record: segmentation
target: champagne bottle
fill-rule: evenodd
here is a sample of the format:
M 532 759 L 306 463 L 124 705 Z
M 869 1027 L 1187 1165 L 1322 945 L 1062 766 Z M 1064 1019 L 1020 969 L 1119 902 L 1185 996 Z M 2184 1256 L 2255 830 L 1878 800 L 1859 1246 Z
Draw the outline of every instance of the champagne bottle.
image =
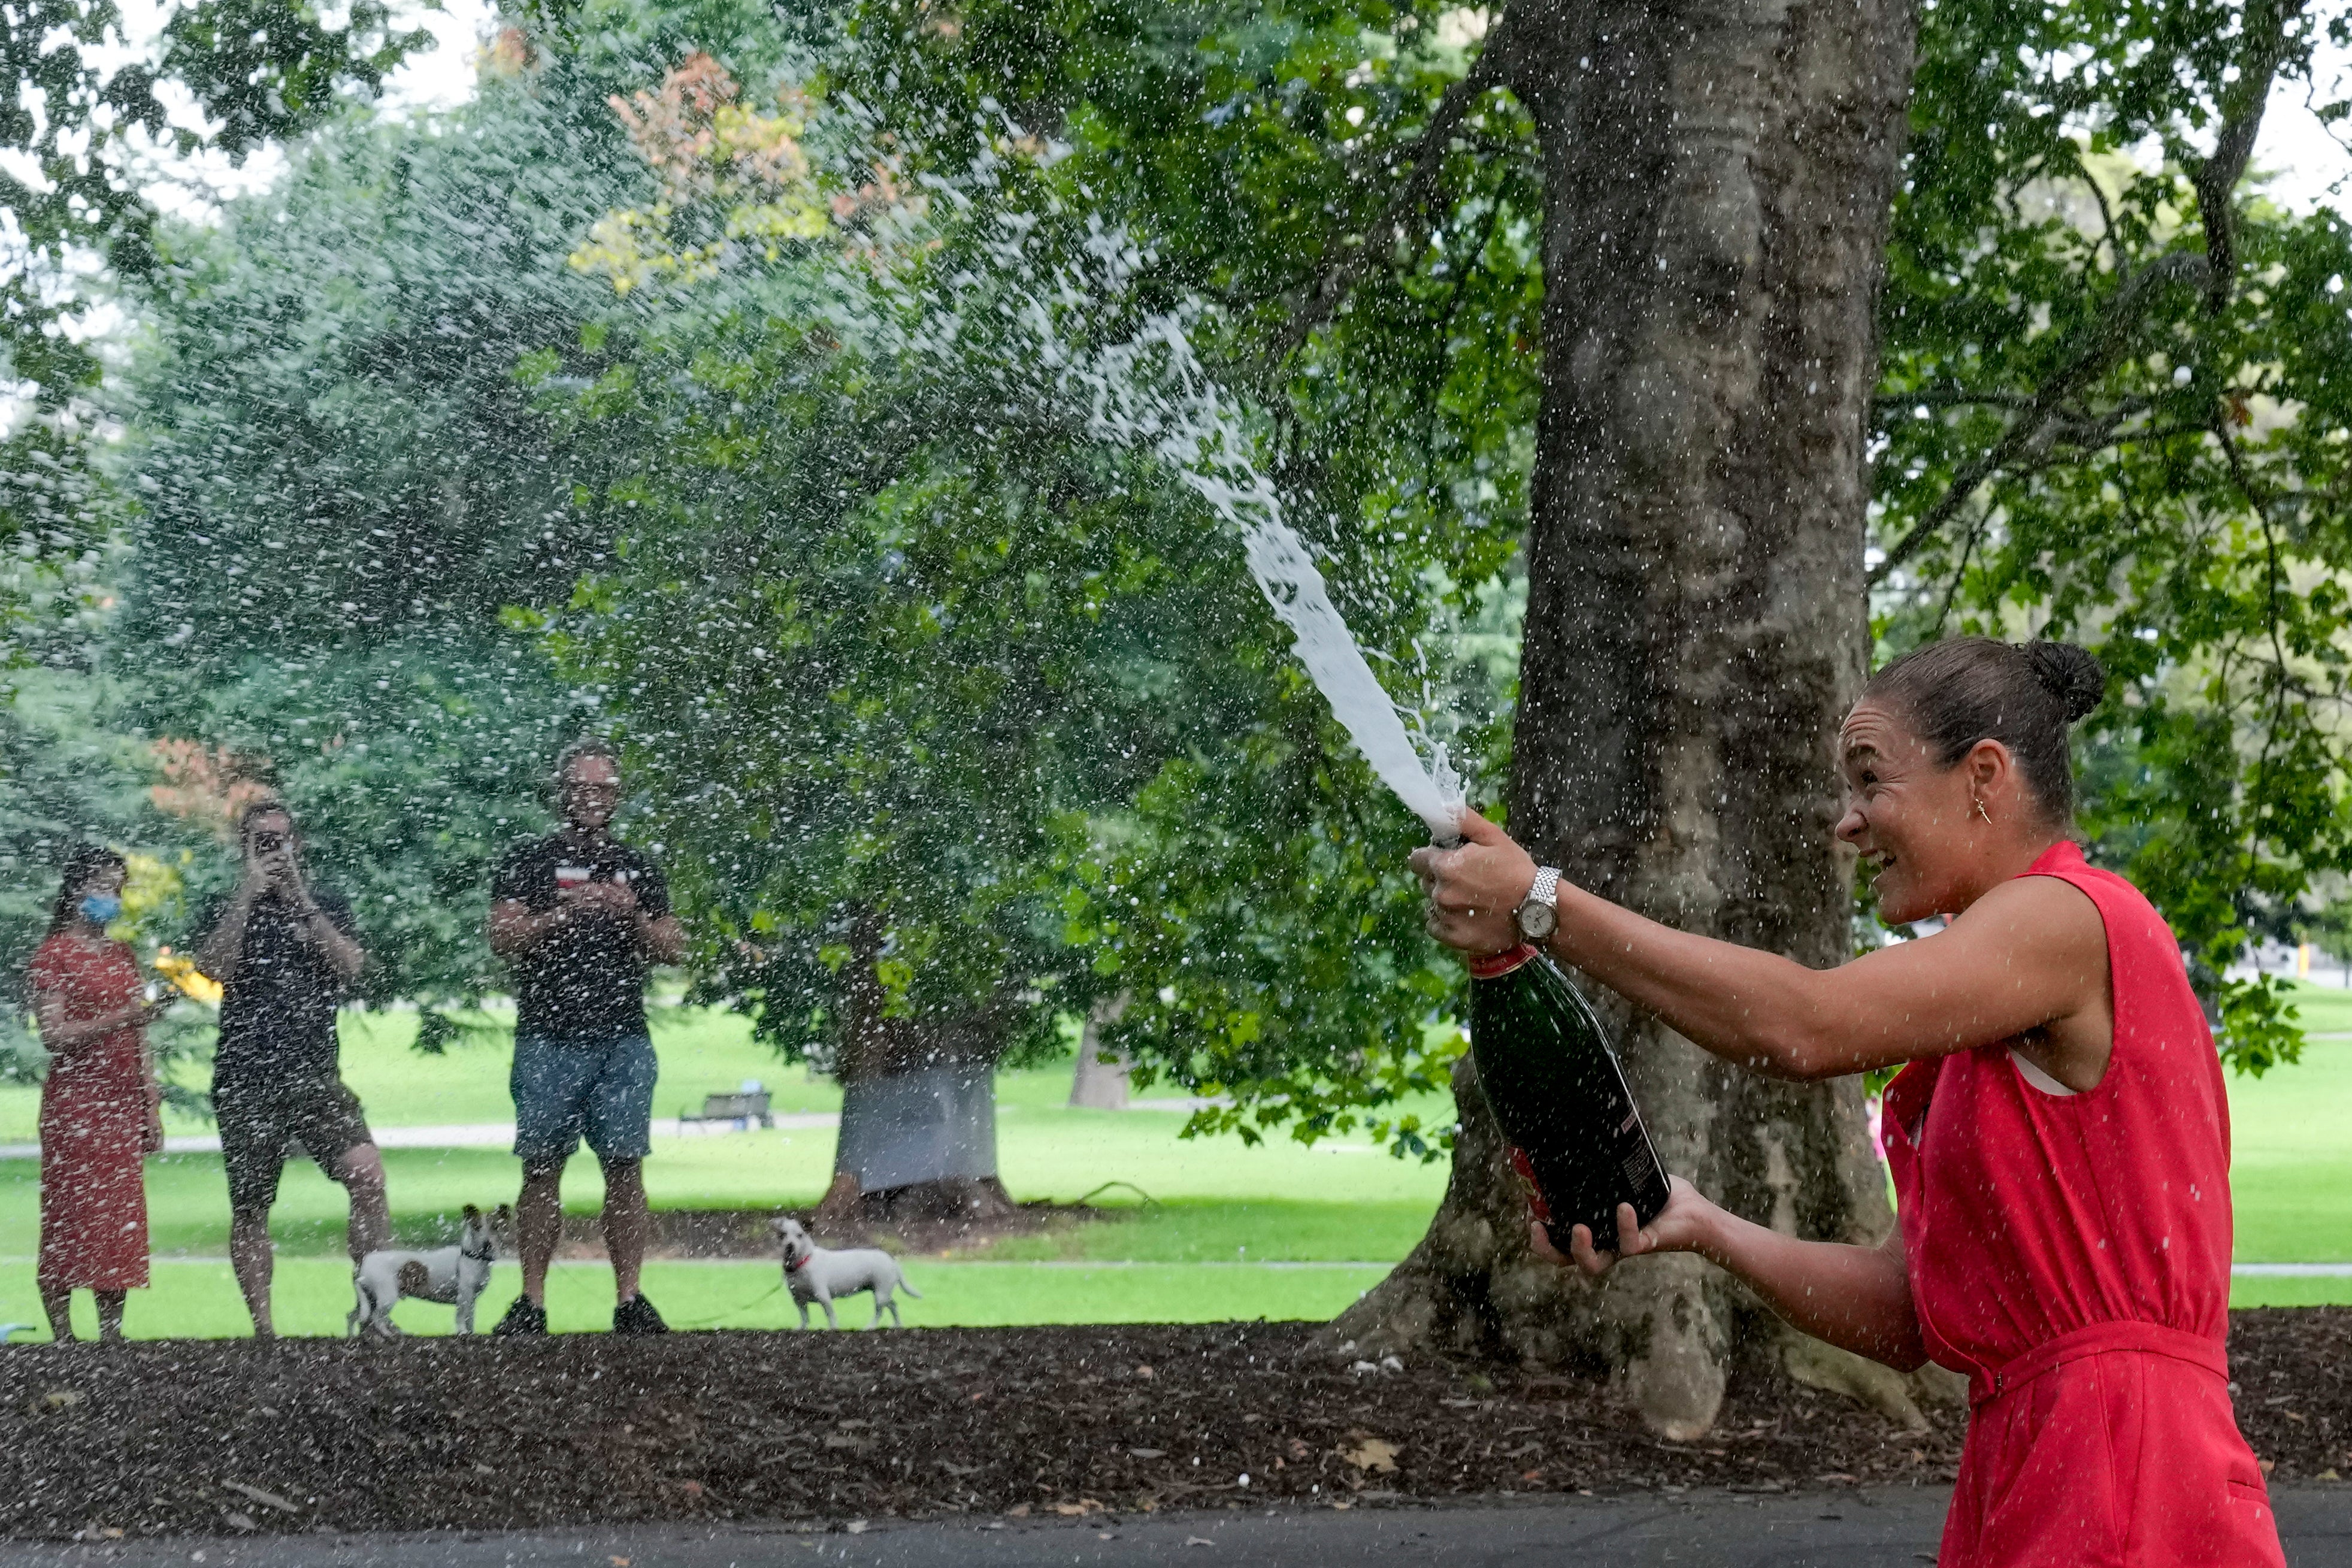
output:
M 1471 1051 L 1487 1102 L 1512 1147 L 1511 1160 L 1528 1189 L 1531 1212 L 1564 1255 L 1575 1224 L 1589 1226 L 1596 1248 L 1615 1249 L 1618 1205 L 1633 1204 L 1640 1224 L 1646 1226 L 1663 1210 L 1668 1197 L 1668 1181 L 1600 1019 L 1561 970 L 1534 945 L 1472 961 Z

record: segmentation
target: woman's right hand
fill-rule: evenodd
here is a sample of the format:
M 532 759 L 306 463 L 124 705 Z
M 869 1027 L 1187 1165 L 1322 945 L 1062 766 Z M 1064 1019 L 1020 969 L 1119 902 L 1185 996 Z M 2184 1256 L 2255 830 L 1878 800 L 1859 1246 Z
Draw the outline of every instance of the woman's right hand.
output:
M 1617 1210 L 1618 1245 L 1614 1253 L 1595 1247 L 1590 1228 L 1580 1224 L 1572 1228 L 1570 1252 L 1565 1257 L 1553 1246 L 1543 1225 L 1530 1221 L 1531 1247 L 1537 1256 L 1561 1267 L 1574 1266 L 1593 1279 L 1605 1275 L 1622 1259 L 1648 1253 L 1705 1251 L 1720 1209 L 1680 1177 L 1669 1176 L 1669 1201 L 1647 1227 L 1638 1226 L 1634 1206 L 1622 1203 Z

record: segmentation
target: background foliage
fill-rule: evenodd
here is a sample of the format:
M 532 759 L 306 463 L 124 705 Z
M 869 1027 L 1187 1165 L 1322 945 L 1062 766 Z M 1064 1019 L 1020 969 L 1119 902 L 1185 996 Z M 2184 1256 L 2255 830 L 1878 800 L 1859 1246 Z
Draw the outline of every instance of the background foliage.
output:
M 1156 460 L 1097 439 L 1036 323 L 1089 354 L 1179 310 L 1205 363 L 1248 401 L 1251 437 L 1365 645 L 1407 703 L 1454 714 L 1481 800 L 1502 793 L 1534 416 L 1542 174 L 1527 117 L 1480 65 L 1507 20 L 1434 5 L 856 4 L 782 12 L 730 0 L 528 5 L 488 53 L 478 98 L 425 123 L 380 121 L 358 100 L 408 42 L 369 11 L 334 35 L 297 16 L 193 7 L 123 103 L 168 75 L 210 107 L 222 150 L 296 137 L 288 178 L 207 225 L 158 224 L 114 163 L 69 234 L 49 192 L 0 186 L 31 246 L 7 310 L 17 371 L 41 384 L 5 454 L 7 527 L 38 531 L 15 615 L 30 675 L 0 744 L 6 844 L 28 864 L 70 829 L 152 848 L 196 895 L 226 874 L 207 826 L 151 795 L 169 741 L 286 788 L 379 955 L 370 995 L 449 1004 L 497 982 L 478 937 L 488 865 L 504 842 L 541 827 L 544 759 L 581 727 L 619 735 L 643 788 L 631 832 L 672 866 L 704 994 L 735 998 L 781 1050 L 830 1062 L 858 1007 L 877 1005 L 923 1048 L 1002 1058 L 1051 1047 L 1058 1019 L 1124 999 L 1108 1037 L 1161 1077 L 1231 1101 L 1198 1122 L 1313 1137 L 1368 1117 L 1407 1152 L 1440 1132 L 1391 1114 L 1451 1059 L 1456 969 L 1426 943 L 1402 860 L 1419 833 L 1346 746 L 1209 508 Z M 2347 226 L 2266 204 L 2246 160 L 2265 101 L 2297 86 L 2335 14 L 2281 5 L 2043 7 L 1947 0 L 1927 10 L 1882 317 L 1884 382 L 1874 425 L 1874 600 L 1884 652 L 1961 626 L 2088 641 L 2117 678 L 2081 753 L 2093 852 L 2146 886 L 2179 931 L 2240 1067 L 2291 1058 L 2298 1037 L 2273 989 L 2221 976 L 2254 937 L 2329 929 L 2348 868 L 2342 754 Z M 55 328 L 89 291 L 60 268 L 74 247 L 101 250 L 135 332 L 129 365 L 100 390 Z M 124 436 L 89 463 L 98 396 Z M 20 115 L 0 130 L 30 148 L 52 132 Z

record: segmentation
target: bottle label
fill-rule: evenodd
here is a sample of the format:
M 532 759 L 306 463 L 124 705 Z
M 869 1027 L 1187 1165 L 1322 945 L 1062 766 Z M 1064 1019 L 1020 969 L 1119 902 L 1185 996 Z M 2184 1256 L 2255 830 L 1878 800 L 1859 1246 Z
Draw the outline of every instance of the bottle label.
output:
M 1509 973 L 1538 956 L 1539 950 L 1532 944 L 1522 944 L 1502 952 L 1466 959 L 1466 965 L 1475 979 L 1492 980 Z
M 1513 1146 L 1509 1155 L 1512 1166 L 1523 1183 L 1530 1213 L 1535 1221 L 1548 1225 L 1551 1222 L 1551 1215 L 1528 1159 L 1522 1148 Z

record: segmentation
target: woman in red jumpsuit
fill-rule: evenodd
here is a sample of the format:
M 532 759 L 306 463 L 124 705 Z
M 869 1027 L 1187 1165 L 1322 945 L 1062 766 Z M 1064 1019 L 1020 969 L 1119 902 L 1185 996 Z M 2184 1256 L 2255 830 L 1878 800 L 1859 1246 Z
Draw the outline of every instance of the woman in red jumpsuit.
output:
M 2125 879 L 2088 866 L 2073 840 L 2068 728 L 2101 698 L 2098 663 L 2071 645 L 1962 638 L 1929 645 L 1879 672 L 1843 723 L 1839 746 L 1848 805 L 1837 832 L 1874 867 L 1882 919 L 1895 927 L 1944 914 L 1946 929 L 1822 973 L 1764 952 L 1675 931 L 1560 882 L 1550 950 L 1718 1057 L 1784 1079 L 1814 1079 L 1905 1064 L 1885 1098 L 1883 1134 L 1897 1191 L 1898 1226 L 1876 1247 L 1801 1241 L 1727 1214 L 1677 1179 L 1665 1209 L 1645 1231 L 1624 1206 L 1613 1254 L 1576 1226 L 1571 1261 L 1594 1275 L 1643 1252 L 1695 1251 L 1738 1275 L 1798 1329 L 1905 1371 L 1930 1359 L 1969 1377 L 1971 1418 L 1939 1562 L 1943 1568 L 2153 1568 L 2284 1563 L 2263 1475 L 2233 1420 L 2224 1350 L 2231 1236 L 2227 1110 L 2216 1049 L 2170 931 Z M 1437 935 L 1474 954 L 1517 944 L 1538 868 L 1500 830 L 1466 813 L 1464 848 L 1417 853 Z
M 84 845 L 68 858 L 47 934 L 29 965 L 31 987 L 42 1042 L 50 1058 L 40 1102 L 41 1232 L 36 1282 L 57 1341 L 71 1342 L 70 1297 L 76 1288 L 94 1291 L 102 1341 L 120 1341 L 125 1292 L 148 1284 L 148 1249 L 142 1155 L 161 1150 L 160 1095 L 142 1031 L 154 1008 L 142 1000 L 142 981 L 129 946 L 106 936 L 105 926 L 120 913 L 125 863 L 110 850 Z

